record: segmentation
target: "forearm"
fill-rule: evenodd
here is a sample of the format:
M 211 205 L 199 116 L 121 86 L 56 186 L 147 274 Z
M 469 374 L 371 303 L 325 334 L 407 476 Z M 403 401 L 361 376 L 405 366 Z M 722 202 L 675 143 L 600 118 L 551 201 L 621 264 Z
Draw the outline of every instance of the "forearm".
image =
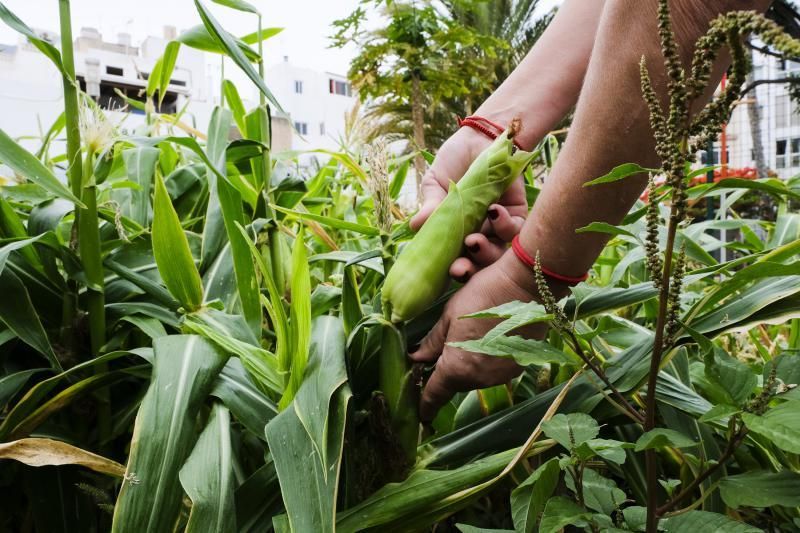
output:
M 605 174 L 620 163 L 634 162 L 650 168 L 659 166 L 647 108 L 642 97 L 639 70 L 640 59 L 644 56 L 657 91 L 664 100 L 666 96 L 666 84 L 657 28 L 657 0 L 608 0 L 601 23 L 582 95 L 566 145 L 522 231 L 521 242 L 525 249 L 540 252 L 542 263 L 559 272 L 578 275 L 590 267 L 605 244 L 607 235 L 595 233 L 576 234 L 575 230 L 596 221 L 618 224 L 641 193 L 646 183 L 646 175 L 599 186 L 583 187 L 585 182 Z M 718 14 L 733 9 L 767 9 L 769 0 L 717 0 L 701 4 L 692 0 L 672 0 L 673 18 L 682 59 L 687 65 L 693 53 L 693 44 L 706 30 L 710 21 Z M 716 84 L 727 66 L 723 58 L 715 68 L 711 84 Z
M 575 104 L 585 76 L 605 0 L 567 0 L 559 9 L 558 13 L 532 49 L 506 80 L 477 110 L 476 114 L 503 124 L 509 124 L 514 117 L 521 117 L 523 128 L 517 139 L 526 149 L 535 146 L 565 115 Z

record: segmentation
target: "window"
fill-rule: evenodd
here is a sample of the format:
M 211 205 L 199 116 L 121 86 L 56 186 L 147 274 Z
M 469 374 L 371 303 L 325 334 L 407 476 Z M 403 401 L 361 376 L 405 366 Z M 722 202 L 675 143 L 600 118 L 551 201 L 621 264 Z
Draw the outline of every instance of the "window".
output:
M 352 96 L 350 84 L 344 81 L 329 79 L 329 92 L 332 94 L 347 96 Z
M 304 93 L 303 92 L 303 82 L 300 80 L 296 80 L 294 83 L 295 89 L 295 93 L 300 94 Z
M 307 123 L 303 122 L 295 122 L 294 125 L 296 131 L 301 135 L 307 135 L 308 133 L 308 127 Z
M 785 140 L 777 140 L 776 143 L 776 160 L 775 167 L 781 169 L 786 168 L 786 163 L 787 141 Z
M 324 136 L 326 134 L 325 123 L 323 122 L 322 121 L 319 125 L 319 132 L 320 136 Z
M 121 76 L 125 75 L 123 69 L 119 67 L 107 66 L 106 69 L 106 73 L 110 75 Z
M 780 70 L 787 72 L 794 72 L 800 70 L 800 62 L 793 61 L 784 59 L 780 61 Z

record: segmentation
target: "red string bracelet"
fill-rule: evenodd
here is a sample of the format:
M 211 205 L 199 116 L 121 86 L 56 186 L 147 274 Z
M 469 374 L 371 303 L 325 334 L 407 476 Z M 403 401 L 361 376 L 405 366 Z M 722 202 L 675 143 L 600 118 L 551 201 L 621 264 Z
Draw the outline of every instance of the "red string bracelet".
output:
M 481 133 L 492 140 L 495 139 L 506 130 L 500 125 L 490 120 L 483 117 L 473 115 L 463 118 L 465 119 L 458 118 L 458 123 L 459 127 L 467 126 Z M 523 150 L 523 148 L 517 140 L 513 138 L 513 143 L 518 149 Z
M 552 271 L 539 264 L 540 271 L 546 276 L 570 285 L 576 285 L 587 280 L 589 276 L 588 272 L 578 277 L 566 276 Z M 519 241 L 519 235 L 516 235 L 512 241 L 512 249 L 519 260 L 528 266 L 533 269 L 536 268 L 537 261 L 525 251 Z

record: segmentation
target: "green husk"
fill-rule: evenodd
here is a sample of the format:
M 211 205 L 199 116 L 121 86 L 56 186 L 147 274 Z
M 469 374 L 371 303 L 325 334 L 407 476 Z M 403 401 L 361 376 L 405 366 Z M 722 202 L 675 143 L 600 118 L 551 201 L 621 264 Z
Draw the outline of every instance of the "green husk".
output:
M 515 151 L 510 132 L 506 131 L 495 140 L 471 165 L 462 179 L 457 183 L 450 182 L 448 195 L 433 213 L 418 233 L 403 249 L 398 259 L 386 278 L 382 292 L 383 303 L 391 309 L 393 322 L 405 321 L 413 318 L 431 306 L 448 286 L 450 264 L 461 255 L 465 237 L 479 230 L 490 205 L 498 200 L 533 158 L 537 154 L 520 150 Z

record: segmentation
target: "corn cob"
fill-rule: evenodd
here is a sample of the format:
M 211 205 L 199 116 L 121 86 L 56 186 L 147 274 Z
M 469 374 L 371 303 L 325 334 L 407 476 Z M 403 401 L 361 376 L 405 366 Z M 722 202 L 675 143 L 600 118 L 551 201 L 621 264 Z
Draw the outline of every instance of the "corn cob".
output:
M 457 183 L 451 182 L 447 197 L 436 209 L 418 233 L 402 250 L 395 264 L 387 276 L 382 289 L 383 304 L 391 309 L 392 322 L 406 321 L 413 318 L 431 306 L 448 286 L 450 264 L 462 253 L 463 243 L 466 236 L 479 230 L 490 205 L 498 200 L 519 175 L 536 154 L 520 150 L 515 151 L 512 140 L 517 128 L 515 121 L 510 128 L 496 139 L 471 165 L 462 179 Z

